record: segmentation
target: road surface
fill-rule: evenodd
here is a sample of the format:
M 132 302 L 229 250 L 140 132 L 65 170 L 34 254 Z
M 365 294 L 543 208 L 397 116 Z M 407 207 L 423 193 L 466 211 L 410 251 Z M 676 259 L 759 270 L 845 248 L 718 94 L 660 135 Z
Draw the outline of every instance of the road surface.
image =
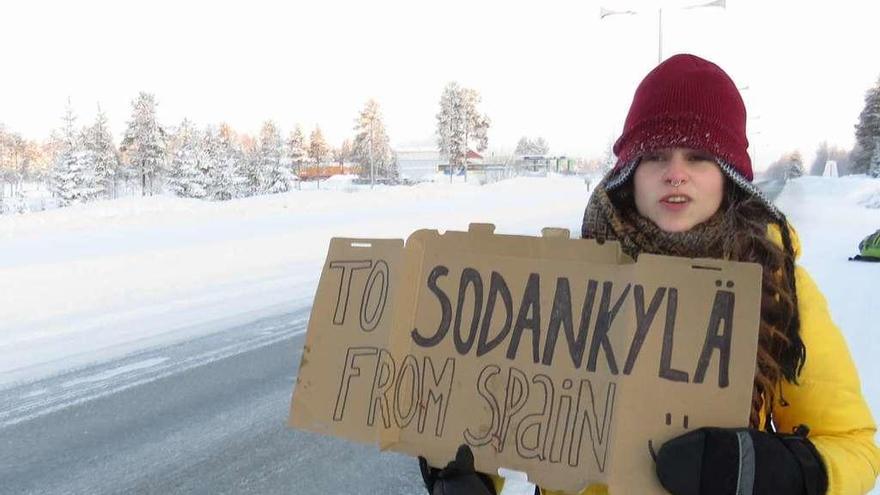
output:
M 408 456 L 380 452 L 374 447 L 288 429 L 285 422 L 300 357 L 308 314 L 306 310 L 269 318 L 168 347 L 153 349 L 43 380 L 0 390 L 0 493 L 20 494 L 183 493 L 327 494 L 422 493 L 416 461 Z

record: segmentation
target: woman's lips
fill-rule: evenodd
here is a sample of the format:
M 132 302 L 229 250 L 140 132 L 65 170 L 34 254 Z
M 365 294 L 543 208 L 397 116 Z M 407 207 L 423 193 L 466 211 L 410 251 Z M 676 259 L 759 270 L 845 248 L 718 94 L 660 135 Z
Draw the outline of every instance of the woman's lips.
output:
M 689 196 L 681 194 L 670 194 L 670 195 L 663 196 L 659 202 L 666 211 L 677 212 L 686 209 L 692 199 Z

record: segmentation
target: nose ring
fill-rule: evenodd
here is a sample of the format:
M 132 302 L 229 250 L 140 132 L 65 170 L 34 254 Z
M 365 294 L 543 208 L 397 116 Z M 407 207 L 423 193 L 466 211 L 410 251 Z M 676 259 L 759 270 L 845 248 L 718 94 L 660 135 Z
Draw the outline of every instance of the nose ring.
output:
M 679 179 L 674 181 L 672 180 L 667 180 L 667 181 L 673 188 L 677 188 L 681 186 L 685 181 L 684 179 Z

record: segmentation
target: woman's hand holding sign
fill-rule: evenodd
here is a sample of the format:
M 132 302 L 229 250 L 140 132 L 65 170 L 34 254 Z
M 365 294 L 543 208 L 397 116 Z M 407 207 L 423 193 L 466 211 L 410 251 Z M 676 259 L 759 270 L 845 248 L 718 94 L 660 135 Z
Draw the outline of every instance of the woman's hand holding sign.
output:
M 802 426 L 794 435 L 778 435 L 754 429 L 702 428 L 669 440 L 661 447 L 656 460 L 657 475 L 662 485 L 674 495 L 740 494 L 745 495 L 823 495 L 827 488 L 827 478 L 821 458 L 806 435 L 808 430 Z

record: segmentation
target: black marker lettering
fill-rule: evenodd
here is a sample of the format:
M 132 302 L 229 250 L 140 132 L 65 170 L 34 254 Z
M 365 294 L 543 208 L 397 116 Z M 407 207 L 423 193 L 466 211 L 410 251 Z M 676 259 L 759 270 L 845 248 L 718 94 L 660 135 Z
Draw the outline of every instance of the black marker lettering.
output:
M 360 377 L 361 368 L 355 365 L 355 361 L 359 358 L 365 356 L 372 356 L 378 354 L 378 349 L 373 347 L 353 347 L 348 349 L 346 353 L 345 364 L 334 410 L 333 417 L 334 421 L 342 421 L 350 387 L 350 382 L 353 377 Z
M 380 410 L 384 427 L 391 428 L 391 411 L 387 395 L 393 384 L 395 377 L 396 366 L 393 358 L 387 350 L 380 349 L 370 396 L 370 404 L 368 409 L 367 424 L 371 426 L 374 424 L 377 404 Z
M 499 452 L 503 450 L 508 432 L 510 423 L 513 416 L 521 410 L 525 405 L 529 396 L 529 388 L 528 381 L 525 375 L 521 370 L 511 367 L 509 370 L 504 409 L 501 420 L 501 426 L 496 447 Z
M 538 363 L 540 359 L 539 351 L 540 339 L 540 279 L 538 273 L 531 273 L 524 291 L 523 297 L 506 356 L 511 360 L 515 359 L 524 328 L 532 331 L 532 351 L 534 363 Z
M 541 412 L 524 416 L 517 426 L 516 437 L 516 447 L 518 455 L 525 459 L 537 458 L 544 461 L 543 450 L 551 423 L 555 392 L 552 380 L 547 375 L 537 375 L 532 378 L 532 383 L 539 384 L 544 388 L 544 399 Z M 527 437 L 531 435 L 530 430 L 534 430 L 534 441 L 529 441 Z
M 419 400 L 420 396 L 420 373 L 417 360 L 411 355 L 407 355 L 402 362 L 395 385 L 395 404 L 394 409 L 396 424 L 401 428 L 408 426 L 418 411 Z M 404 398 L 408 398 L 408 405 L 405 412 L 400 408 L 405 402 L 401 396 L 401 391 L 405 392 Z M 408 379 L 410 385 L 408 389 L 403 387 L 404 381 Z
M 609 311 L 613 283 L 609 281 L 603 283 L 603 287 L 602 296 L 596 322 L 596 326 L 593 334 L 587 366 L 587 370 L 595 373 L 598 354 L 600 346 L 604 353 L 610 372 L 616 375 L 618 371 L 612 347 L 608 338 L 608 333 L 614 320 L 617 315 L 631 288 L 631 284 L 627 284 L 615 303 L 613 307 Z
M 423 360 L 423 370 L 419 416 L 417 428 L 419 433 L 423 434 L 430 406 L 436 404 L 437 414 L 437 422 L 435 428 L 435 436 L 440 437 L 444 429 L 446 413 L 449 405 L 454 375 L 455 363 L 454 358 L 448 357 L 438 378 L 432 360 L 426 355 Z
M 607 457 L 611 427 L 613 420 L 613 415 L 616 387 L 616 383 L 608 383 L 605 396 L 604 407 L 600 407 L 598 411 L 593 387 L 590 380 L 584 379 L 581 383 L 579 392 L 572 440 L 569 446 L 569 465 L 573 467 L 578 466 L 581 444 L 585 427 L 588 429 L 595 459 L 600 472 L 604 472 Z
M 634 296 L 636 312 L 636 330 L 630 348 L 624 368 L 623 373 L 629 375 L 632 370 L 655 316 L 666 293 L 666 288 L 658 288 L 655 293 L 647 310 L 645 310 L 644 295 L 644 288 L 640 285 L 634 286 Z
M 483 294 L 483 287 L 482 280 L 478 271 L 472 268 L 465 268 L 462 272 L 459 287 L 457 304 L 453 329 L 455 348 L 459 354 L 464 355 L 468 353 L 474 343 L 477 333 L 482 306 Z M 466 339 L 462 338 L 461 329 L 462 312 L 469 285 L 473 287 L 474 302 L 470 328 Z
M 557 282 L 547 335 L 544 348 L 542 363 L 549 366 L 551 365 L 555 351 L 556 343 L 560 327 L 564 327 L 566 337 L 568 338 L 570 352 L 572 351 L 573 323 L 572 319 L 571 298 L 571 293 L 568 279 L 563 277 L 558 277 Z
M 486 445 L 492 441 L 493 437 L 497 434 L 500 424 L 501 413 L 498 401 L 489 386 L 489 380 L 500 373 L 500 368 L 496 365 L 488 365 L 481 371 L 476 384 L 478 393 L 485 401 L 488 405 L 491 413 L 491 418 L 488 429 L 480 436 L 471 432 L 470 428 L 466 429 L 463 434 L 466 441 L 469 445 L 474 447 Z
M 716 293 L 707 329 L 703 347 L 694 376 L 694 383 L 702 383 L 714 349 L 719 350 L 719 371 L 718 386 L 723 389 L 729 385 L 729 372 L 732 335 L 732 324 L 735 301 L 735 293 L 719 289 Z M 718 332 L 724 321 L 723 328 L 720 334 Z
M 476 355 L 479 357 L 489 352 L 500 344 L 507 336 L 510 330 L 512 321 L 512 299 L 510 291 L 503 277 L 498 272 L 492 271 L 490 285 L 486 308 L 484 314 L 479 336 Z M 505 322 L 502 328 L 496 336 L 488 341 L 488 335 L 496 301 L 498 295 L 500 295 L 505 309 Z
M 369 332 L 375 329 L 382 317 L 386 303 L 389 286 L 389 269 L 387 263 L 383 260 L 378 260 L 372 269 L 364 288 L 359 315 L 359 320 L 360 326 L 363 331 Z M 373 296 L 375 284 L 379 281 L 379 289 L 378 300 L 371 314 L 367 313 L 370 306 L 370 301 Z
M 440 265 L 433 268 L 429 275 L 427 283 L 428 288 L 436 295 L 441 307 L 441 321 L 435 334 L 430 338 L 422 336 L 416 327 L 411 332 L 413 341 L 418 345 L 422 347 L 432 347 L 440 343 L 447 333 L 449 329 L 451 320 L 451 306 L 449 298 L 437 284 L 437 279 L 442 276 L 446 276 L 449 271 L 447 267 Z
M 659 377 L 676 382 L 683 382 L 687 384 L 689 377 L 686 372 L 672 368 L 671 363 L 673 351 L 674 339 L 674 330 L 677 311 L 677 289 L 671 287 L 668 291 L 666 319 L 664 328 Z
M 338 269 L 342 270 L 333 321 L 333 325 L 340 325 L 344 324 L 349 297 L 351 289 L 352 275 L 354 271 L 370 268 L 372 265 L 372 260 L 357 260 L 355 261 L 334 261 L 329 264 L 329 269 Z

